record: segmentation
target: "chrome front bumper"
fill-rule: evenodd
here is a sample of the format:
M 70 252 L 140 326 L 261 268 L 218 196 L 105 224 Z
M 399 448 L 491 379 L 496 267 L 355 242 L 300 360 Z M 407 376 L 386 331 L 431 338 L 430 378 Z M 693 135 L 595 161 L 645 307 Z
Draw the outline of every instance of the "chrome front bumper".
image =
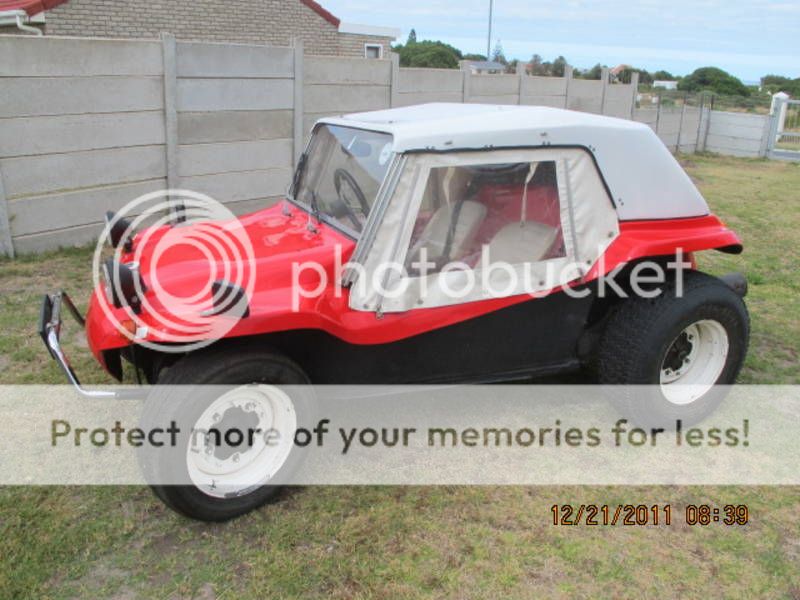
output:
M 61 316 L 62 307 L 66 306 L 69 312 L 81 326 L 85 327 L 85 321 L 65 291 L 61 291 L 55 294 L 44 296 L 40 313 L 38 330 L 50 354 L 65 374 L 68 380 L 79 394 L 85 398 L 98 399 L 120 399 L 141 398 L 145 394 L 140 390 L 87 390 L 82 386 L 61 347 L 60 336 L 62 323 Z

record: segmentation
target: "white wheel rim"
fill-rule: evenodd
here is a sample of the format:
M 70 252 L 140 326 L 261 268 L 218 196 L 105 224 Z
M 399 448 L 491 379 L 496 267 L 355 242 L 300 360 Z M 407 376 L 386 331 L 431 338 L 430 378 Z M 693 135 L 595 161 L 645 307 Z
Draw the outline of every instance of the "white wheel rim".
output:
M 292 400 L 285 392 L 274 386 L 259 384 L 252 384 L 235 388 L 216 399 L 205 409 L 195 424 L 186 451 L 186 463 L 190 479 L 196 487 L 209 496 L 220 498 L 244 495 L 267 483 L 285 464 L 291 452 L 297 427 L 297 417 Z M 233 417 L 240 417 L 247 421 L 247 427 L 229 427 L 226 423 Z M 239 443 L 239 433 L 229 434 L 226 445 L 225 432 L 235 428 L 243 434 L 243 439 Z M 204 435 L 215 430 L 212 435 Z
M 699 399 L 715 385 L 723 371 L 726 363 L 729 349 L 729 342 L 726 330 L 720 323 L 714 320 L 700 320 L 686 327 L 671 343 L 661 365 L 660 380 L 662 393 L 669 402 L 678 405 L 687 405 Z

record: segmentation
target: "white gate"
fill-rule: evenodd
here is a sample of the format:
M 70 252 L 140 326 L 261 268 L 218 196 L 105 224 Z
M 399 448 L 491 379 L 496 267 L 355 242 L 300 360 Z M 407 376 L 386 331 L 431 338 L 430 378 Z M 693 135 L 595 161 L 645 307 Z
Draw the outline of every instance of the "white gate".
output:
M 777 98 L 774 105 L 768 143 L 768 157 L 778 159 L 800 161 L 800 100 L 793 100 Z

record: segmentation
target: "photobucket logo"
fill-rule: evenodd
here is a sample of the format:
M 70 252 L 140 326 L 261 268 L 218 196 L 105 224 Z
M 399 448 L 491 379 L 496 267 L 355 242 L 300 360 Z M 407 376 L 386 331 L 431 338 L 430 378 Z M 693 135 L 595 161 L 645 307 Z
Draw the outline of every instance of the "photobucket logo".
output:
M 572 298 L 583 298 L 593 295 L 599 298 L 610 297 L 624 299 L 631 297 L 651 299 L 659 296 L 668 289 L 678 297 L 683 297 L 684 272 L 694 266 L 680 248 L 673 256 L 615 264 L 613 269 L 607 268 L 605 255 L 600 251 L 598 260 L 591 264 L 567 260 L 550 260 L 526 263 L 514 263 L 492 260 L 489 246 L 484 246 L 479 259 L 473 264 L 455 260 L 442 265 L 428 260 L 424 248 L 417 261 L 409 265 L 387 261 L 368 271 L 361 263 L 342 264 L 342 249 L 337 244 L 332 277 L 324 266 L 312 261 L 292 264 L 292 311 L 299 312 L 303 300 L 315 299 L 329 292 L 332 285 L 335 298 L 343 296 L 342 273 L 349 273 L 349 279 L 360 297 L 370 296 L 396 300 L 412 293 L 414 306 L 427 306 L 431 291 L 436 299 L 430 306 L 455 304 L 462 302 L 522 295 L 540 298 L 559 291 Z
M 206 195 L 188 190 L 163 190 L 141 196 L 126 205 L 109 219 L 98 241 L 93 258 L 93 274 L 95 289 L 102 284 L 106 294 L 99 294 L 99 303 L 106 318 L 119 332 L 138 345 L 162 352 L 182 353 L 202 348 L 225 336 L 248 311 L 248 301 L 254 290 L 256 273 L 253 246 L 241 223 L 225 206 Z M 114 247 L 113 257 L 106 256 L 109 245 Z

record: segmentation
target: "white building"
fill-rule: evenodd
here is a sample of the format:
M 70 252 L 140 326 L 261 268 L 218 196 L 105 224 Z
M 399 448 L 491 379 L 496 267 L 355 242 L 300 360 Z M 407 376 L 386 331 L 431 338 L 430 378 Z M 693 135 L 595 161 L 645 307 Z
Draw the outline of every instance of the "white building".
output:
M 678 81 L 668 80 L 657 80 L 653 82 L 653 88 L 662 88 L 668 90 L 677 90 Z

